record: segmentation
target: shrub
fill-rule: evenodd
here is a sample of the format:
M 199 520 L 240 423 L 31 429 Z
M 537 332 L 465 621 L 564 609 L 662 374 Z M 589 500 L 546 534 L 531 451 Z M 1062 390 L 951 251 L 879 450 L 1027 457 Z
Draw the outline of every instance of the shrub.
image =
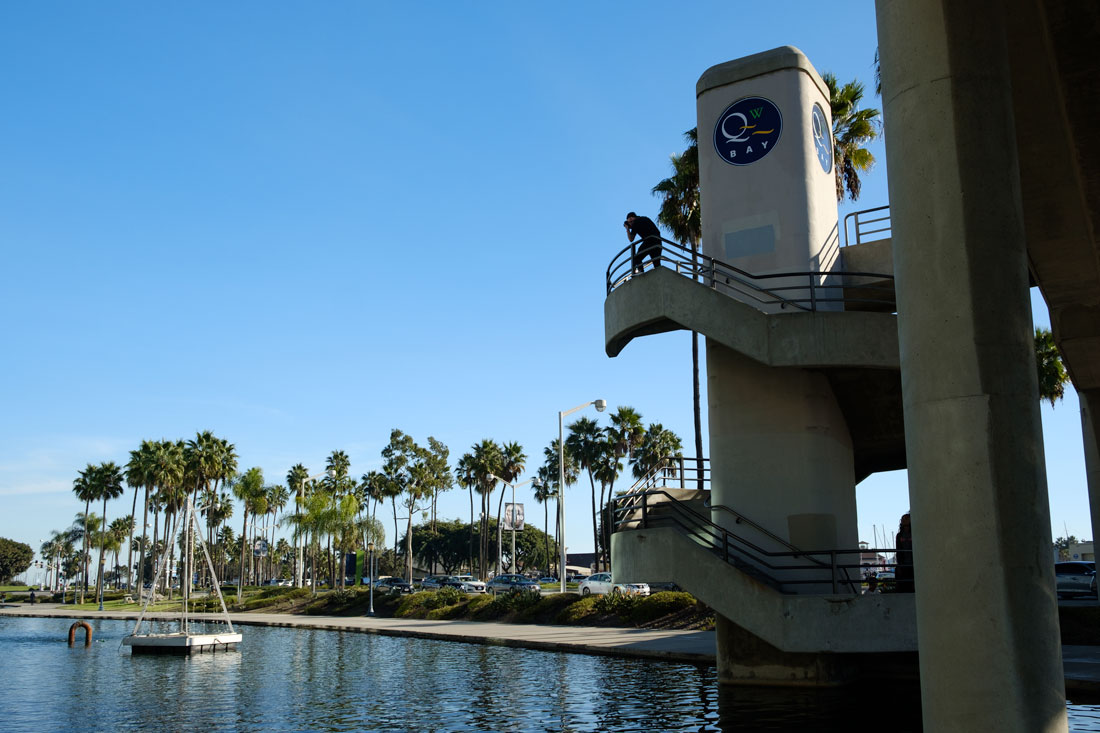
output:
M 638 601 L 638 597 L 617 592 L 613 592 L 605 595 L 598 596 L 595 605 L 596 611 L 603 614 L 613 615 L 625 620 L 630 616 Z
M 699 603 L 693 596 L 685 592 L 662 591 L 639 600 L 630 614 L 629 619 L 632 623 L 639 625 L 649 623 L 659 618 L 695 607 Z
M 598 600 L 598 596 L 587 596 L 563 608 L 556 618 L 554 622 L 560 624 L 572 625 L 579 624 L 588 618 L 597 614 L 596 608 L 596 604 Z
M 468 615 L 477 618 L 486 609 L 493 605 L 493 597 L 489 595 L 479 595 L 467 601 L 466 608 Z
M 414 617 L 419 618 L 424 616 L 429 609 L 433 608 L 427 604 L 433 602 L 434 591 L 421 591 L 402 597 L 394 614 L 396 617 Z
M 562 594 L 558 593 L 543 597 L 536 603 L 522 610 L 519 614 L 517 620 L 526 623 L 553 623 L 564 608 L 579 601 L 580 595 L 573 593 Z

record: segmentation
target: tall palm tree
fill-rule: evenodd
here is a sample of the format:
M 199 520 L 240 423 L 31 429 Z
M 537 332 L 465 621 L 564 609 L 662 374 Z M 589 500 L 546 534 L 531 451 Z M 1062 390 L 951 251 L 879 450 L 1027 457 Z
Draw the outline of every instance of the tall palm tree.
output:
M 697 128 L 693 128 L 683 134 L 689 145 L 682 154 L 670 156 L 674 175 L 661 181 L 652 189 L 652 193 L 663 197 L 657 220 L 670 231 L 677 240 L 691 244 L 693 260 L 693 279 L 699 279 L 698 252 L 701 239 L 701 210 L 700 203 Z M 698 333 L 694 329 L 691 333 L 692 349 L 692 383 L 694 430 L 699 487 L 703 488 L 702 470 L 703 450 L 702 441 L 699 339 Z
M 144 488 L 145 493 L 143 515 L 148 516 L 146 512 L 149 494 L 152 484 L 153 457 L 156 447 L 155 442 L 143 440 L 139 449 L 130 451 L 130 458 L 125 467 L 125 475 L 126 481 L 134 490 L 131 516 L 136 517 L 136 505 L 139 488 Z M 128 545 L 128 568 L 133 569 L 133 533 L 130 534 Z M 141 562 L 139 559 L 138 578 L 138 588 L 141 588 L 142 576 Z M 142 537 L 144 542 L 147 527 L 143 525 Z M 134 585 L 134 578 L 130 577 L 128 581 L 132 589 Z M 136 521 L 132 524 L 136 529 Z
M 294 511 L 296 519 L 300 514 L 301 508 L 304 500 L 305 484 L 309 477 L 309 473 L 305 466 L 299 463 L 294 465 L 287 473 L 286 482 L 289 489 L 294 495 Z M 294 537 L 295 543 L 294 576 L 296 588 L 301 586 L 301 580 L 304 576 L 300 569 L 303 562 L 302 535 L 296 533 Z
M 515 441 L 502 445 L 500 471 L 497 475 L 507 483 L 514 483 L 522 473 L 525 467 L 526 456 L 521 445 Z M 498 548 L 502 546 L 502 507 L 504 499 L 507 493 L 503 486 L 498 504 L 497 523 Z M 499 565 L 500 558 L 498 553 L 498 573 L 503 570 Z
M 245 554 L 248 547 L 248 520 L 249 512 L 255 508 L 257 498 L 262 497 L 264 483 L 262 471 L 259 467 L 252 467 L 230 484 L 233 495 L 243 503 L 243 519 L 241 539 L 240 572 L 238 579 L 238 598 L 242 598 L 245 570 Z
M 604 451 L 605 435 L 596 422 L 586 417 L 582 417 L 569 426 L 569 433 L 566 439 L 566 446 L 580 467 L 586 471 L 590 480 L 592 512 L 594 554 L 598 555 L 599 549 L 599 539 L 594 472 L 599 464 L 601 455 Z
M 102 604 L 103 583 L 105 566 L 105 541 L 107 536 L 106 525 L 107 518 L 106 507 L 107 501 L 115 499 L 124 494 L 122 469 L 113 462 L 105 462 L 98 467 L 96 473 L 96 488 L 97 498 L 103 499 L 103 514 L 104 530 L 101 534 L 100 541 L 99 571 L 97 579 L 97 595 Z
M 873 108 L 859 109 L 864 93 L 864 85 L 855 79 L 842 86 L 831 72 L 826 72 L 821 77 L 829 89 L 833 131 L 834 167 L 838 202 L 844 199 L 846 191 L 851 201 L 858 200 L 861 188 L 859 174 L 869 171 L 874 163 L 874 156 L 864 146 L 880 136 L 880 111 Z
M 474 563 L 473 543 L 474 535 L 474 501 L 473 497 L 477 481 L 474 458 L 472 454 L 466 452 L 459 460 L 456 465 L 455 476 L 458 484 L 469 491 L 470 511 L 468 556 L 469 570 L 473 573 Z
M 501 475 L 503 460 L 503 454 L 499 445 L 490 439 L 484 439 L 473 446 L 470 469 L 473 476 L 475 488 L 481 498 L 481 513 L 479 525 L 479 576 L 484 579 L 488 576 L 490 501 L 495 482 L 489 475 Z
M 556 506 L 563 492 L 559 490 L 560 481 L 563 473 L 565 489 L 577 483 L 579 475 L 579 468 L 567 442 L 564 449 L 559 453 L 559 440 L 555 437 L 548 447 L 544 448 L 544 464 L 539 470 L 539 476 L 552 491 Z M 556 508 L 555 515 L 555 543 L 561 548 L 561 540 L 560 511 Z
M 73 483 L 73 491 L 79 499 L 85 502 L 85 509 L 83 514 L 85 521 L 81 537 L 83 541 L 81 556 L 82 577 L 80 585 L 80 603 L 84 603 L 84 596 L 87 589 L 88 579 L 88 534 L 87 519 L 91 501 L 98 498 L 97 475 L 97 467 L 89 463 L 83 471 L 78 472 L 78 476 Z
M 171 548 L 167 542 L 160 543 L 159 524 L 161 509 L 166 510 L 165 527 L 166 534 L 169 526 L 167 511 L 178 507 L 184 479 L 184 450 L 185 444 L 181 441 L 162 440 L 157 445 L 152 457 L 151 479 L 157 493 L 151 498 L 154 510 L 154 522 L 153 541 L 150 546 L 152 553 L 152 566 L 155 573 L 160 561 L 157 551 L 166 551 Z M 170 571 L 165 578 L 166 585 L 170 576 Z M 140 562 L 144 565 L 143 556 Z

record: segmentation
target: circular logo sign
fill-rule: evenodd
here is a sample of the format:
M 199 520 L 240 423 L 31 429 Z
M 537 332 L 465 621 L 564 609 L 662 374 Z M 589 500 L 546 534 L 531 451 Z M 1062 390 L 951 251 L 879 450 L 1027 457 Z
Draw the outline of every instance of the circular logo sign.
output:
M 817 158 L 823 170 L 828 173 L 832 170 L 832 148 L 831 133 L 827 124 L 825 115 L 820 105 L 815 103 L 812 110 L 811 120 L 812 126 L 812 134 Z
M 758 161 L 770 152 L 779 141 L 782 130 L 782 116 L 777 106 L 770 100 L 759 97 L 748 97 L 731 104 L 719 117 L 714 130 L 713 138 L 715 149 L 720 157 L 726 162 L 733 165 L 747 165 Z

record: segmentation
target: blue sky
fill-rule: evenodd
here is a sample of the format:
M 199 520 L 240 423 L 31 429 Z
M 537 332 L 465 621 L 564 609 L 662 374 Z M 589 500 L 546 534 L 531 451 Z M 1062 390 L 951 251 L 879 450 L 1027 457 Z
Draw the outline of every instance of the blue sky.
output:
M 455 460 L 481 438 L 521 442 L 533 471 L 557 429 L 557 412 L 598 397 L 633 408 L 691 441 L 689 336 L 680 332 L 637 340 L 614 360 L 603 354 L 604 272 L 622 245 L 624 212 L 657 213 L 650 187 L 669 173 L 668 155 L 683 149 L 682 132 L 695 125 L 695 82 L 713 64 L 786 44 L 799 46 L 820 70 L 868 83 L 868 105 L 882 106 L 873 95 L 874 9 L 870 1 L 843 3 L 823 14 L 820 4 L 662 3 L 443 3 L 6 3 L 0 10 L 0 237 L 5 259 L 0 317 L 6 340 L 0 432 L 0 535 L 36 545 L 82 510 L 70 489 L 84 464 L 124 460 L 142 439 L 187 438 L 207 428 L 235 444 L 242 467 L 259 466 L 276 482 L 298 461 L 318 473 L 331 450 L 348 451 L 355 476 L 377 467 L 391 428 L 446 442 Z M 1043 411 L 1054 533 L 1091 537 L 1076 396 Z M 908 505 L 904 472 L 871 477 L 858 488 L 861 538 L 872 541 L 876 526 L 892 530 Z M 592 550 L 586 484 L 567 497 L 569 551 Z M 888 204 L 883 147 L 875 145 L 877 164 L 853 210 Z M 442 516 L 468 517 L 467 494 L 458 488 L 440 500 Z M 540 524 L 542 515 L 523 488 L 517 497 Z M 129 497 L 107 508 L 111 517 L 129 511 Z M 1048 319 L 1036 295 L 1036 322 Z

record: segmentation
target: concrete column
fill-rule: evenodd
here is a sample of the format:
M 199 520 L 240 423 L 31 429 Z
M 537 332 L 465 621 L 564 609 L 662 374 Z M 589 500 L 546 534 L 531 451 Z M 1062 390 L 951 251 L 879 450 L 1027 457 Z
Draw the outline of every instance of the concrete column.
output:
M 985 0 L 963 3 L 904 0 L 877 0 L 896 280 L 906 439 L 913 518 L 918 631 L 924 723 L 926 730 L 1065 731 L 1064 687 L 1052 566 L 1049 511 L 1034 365 L 1026 257 L 1004 13 L 1001 3 Z
M 708 411 L 712 466 L 712 503 L 730 507 L 792 545 L 807 550 L 858 547 L 853 452 L 849 430 L 827 379 L 820 373 L 802 369 L 766 367 L 710 339 L 707 344 Z M 735 524 L 735 518 L 727 512 L 714 511 L 712 519 L 760 547 L 785 553 L 789 548 L 752 529 L 747 523 Z M 831 593 L 831 584 L 789 586 L 792 592 Z M 793 559 L 775 558 L 772 563 L 791 564 Z M 783 577 L 805 577 L 809 573 L 800 571 Z
M 1089 539 L 1093 540 L 1095 546 L 1100 543 L 1100 539 L 1097 535 L 1097 527 L 1100 527 L 1100 452 L 1097 445 L 1096 437 L 1100 432 L 1098 425 L 1100 415 L 1093 408 L 1093 404 L 1100 404 L 1100 390 L 1087 390 L 1078 392 L 1081 409 L 1083 444 L 1090 509 L 1092 533 Z

